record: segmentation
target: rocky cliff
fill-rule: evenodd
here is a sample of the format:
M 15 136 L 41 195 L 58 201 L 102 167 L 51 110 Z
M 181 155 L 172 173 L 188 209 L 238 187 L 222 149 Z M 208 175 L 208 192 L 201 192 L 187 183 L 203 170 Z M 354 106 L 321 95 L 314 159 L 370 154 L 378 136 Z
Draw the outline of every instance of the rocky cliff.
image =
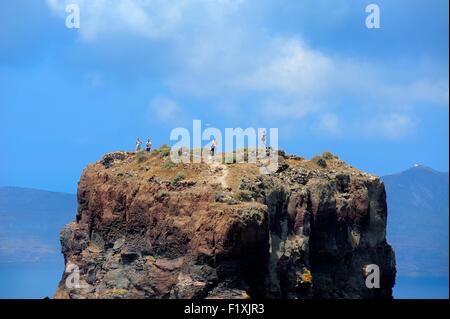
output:
M 118 152 L 105 155 L 102 160 L 85 168 L 78 184 L 78 212 L 75 220 L 61 231 L 61 243 L 66 265 L 72 271 L 65 272 L 55 294 L 55 298 L 391 298 L 396 273 L 394 252 L 385 239 L 387 214 L 384 184 L 377 177 L 358 171 L 331 155 L 311 161 L 281 153 L 277 172 L 269 175 L 260 175 L 257 163 L 221 163 L 175 164 L 170 161 L 166 149 L 149 154 Z M 368 289 L 365 284 L 368 264 L 377 264 L 380 270 L 380 288 Z

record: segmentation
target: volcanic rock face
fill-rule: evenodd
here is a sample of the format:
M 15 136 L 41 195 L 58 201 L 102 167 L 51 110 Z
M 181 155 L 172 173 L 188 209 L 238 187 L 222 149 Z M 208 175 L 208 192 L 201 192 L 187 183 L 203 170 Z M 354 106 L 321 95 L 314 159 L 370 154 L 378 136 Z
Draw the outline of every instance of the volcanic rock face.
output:
M 248 163 L 232 164 L 172 164 L 166 154 L 156 152 L 151 154 L 116 152 L 105 156 L 101 161 L 89 166 L 84 170 L 78 185 L 78 211 L 76 220 L 61 230 L 61 242 L 66 264 L 72 270 L 64 273 L 55 295 L 58 298 L 391 298 L 395 277 L 395 256 L 385 237 L 387 213 L 384 186 L 378 178 L 350 167 L 336 158 L 327 159 L 327 168 L 321 167 L 297 157 L 281 156 L 279 172 L 269 175 L 260 175 L 257 165 Z M 380 271 L 380 287 L 369 289 L 366 285 L 366 265 L 376 264 Z

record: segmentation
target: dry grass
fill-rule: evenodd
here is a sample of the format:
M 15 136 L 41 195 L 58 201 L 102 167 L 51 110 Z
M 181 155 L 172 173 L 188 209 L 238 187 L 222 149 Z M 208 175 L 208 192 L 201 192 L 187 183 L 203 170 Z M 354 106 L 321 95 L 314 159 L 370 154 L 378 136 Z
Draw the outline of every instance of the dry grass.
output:
M 173 180 L 177 175 L 182 174 L 187 179 L 193 179 L 198 180 L 206 177 L 208 173 L 208 165 L 204 163 L 194 163 L 188 164 L 180 163 L 176 164 L 171 162 L 169 157 L 161 157 L 159 154 L 153 153 L 140 154 L 142 153 L 132 155 L 126 160 L 114 165 L 111 171 L 119 178 L 122 176 L 137 175 L 139 179 L 146 179 L 155 176 L 163 180 Z M 145 160 L 141 159 L 145 157 Z
M 207 184 L 213 181 L 212 177 L 210 164 L 206 163 L 180 163 L 176 164 L 171 162 L 169 156 L 162 156 L 160 152 L 147 153 L 143 151 L 137 154 L 133 153 L 126 159 L 113 165 L 112 167 L 106 170 L 107 174 L 113 179 L 119 181 L 123 179 L 135 179 L 141 181 L 147 180 L 152 177 L 156 177 L 161 180 L 173 181 L 178 176 L 184 176 L 184 179 L 197 181 L 197 185 L 205 183 Z M 323 153 L 326 155 L 321 157 L 326 161 L 326 167 L 322 167 L 312 160 L 307 160 L 299 158 L 289 158 L 285 160 L 291 168 L 301 168 L 318 171 L 339 171 L 351 173 L 359 171 L 331 154 Z M 256 163 L 243 163 L 224 164 L 226 168 L 227 172 L 225 180 L 226 185 L 234 192 L 238 191 L 242 180 L 253 180 L 260 175 L 259 168 Z M 223 154 L 217 154 L 214 160 L 218 161 L 222 158 Z M 242 153 L 247 153 L 247 150 L 237 150 L 238 157 Z M 228 152 L 228 157 L 232 154 Z
M 248 163 L 239 163 L 237 164 L 232 164 L 228 165 L 228 175 L 226 179 L 226 182 L 232 189 L 234 191 L 238 190 L 242 179 L 253 179 L 259 175 L 259 169 L 256 164 Z

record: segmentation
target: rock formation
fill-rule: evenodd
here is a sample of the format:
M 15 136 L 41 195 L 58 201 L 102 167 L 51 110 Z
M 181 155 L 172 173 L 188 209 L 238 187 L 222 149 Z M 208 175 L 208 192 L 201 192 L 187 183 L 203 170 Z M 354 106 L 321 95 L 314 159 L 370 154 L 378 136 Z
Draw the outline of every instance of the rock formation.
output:
M 396 273 L 394 252 L 385 240 L 387 213 L 384 185 L 379 178 L 356 170 L 335 157 L 328 155 L 320 161 L 308 161 L 296 156 L 288 156 L 280 152 L 278 172 L 268 175 L 259 174 L 258 165 L 249 163 L 207 163 L 175 164 L 171 162 L 166 151 L 147 153 L 116 152 L 105 155 L 102 160 L 86 167 L 78 183 L 78 212 L 75 220 L 61 231 L 61 243 L 66 265 L 72 269 L 64 273 L 55 294 L 55 298 L 391 298 Z M 380 271 L 380 288 L 366 288 L 366 265 L 376 264 Z M 80 271 L 74 275 L 73 269 Z

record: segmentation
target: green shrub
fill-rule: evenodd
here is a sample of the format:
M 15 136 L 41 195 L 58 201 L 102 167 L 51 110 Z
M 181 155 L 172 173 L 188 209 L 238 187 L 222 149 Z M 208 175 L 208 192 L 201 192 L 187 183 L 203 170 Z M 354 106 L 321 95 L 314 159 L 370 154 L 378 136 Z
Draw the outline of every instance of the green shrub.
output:
M 176 164 L 169 159 L 166 159 L 162 165 L 160 166 L 164 169 L 168 169 L 172 168 L 176 166 Z
M 327 165 L 326 161 L 323 157 L 319 156 L 315 156 L 310 160 L 313 162 L 317 165 L 323 168 L 325 168 Z
M 153 156 L 157 156 L 159 154 L 159 150 L 157 149 L 153 149 L 150 154 Z
M 159 152 L 162 157 L 166 157 L 170 155 L 170 151 L 171 149 L 169 145 L 165 144 L 161 145 L 161 146 L 159 150 Z
M 138 163 L 142 163 L 148 160 L 149 159 L 149 155 L 148 153 L 144 151 L 140 151 L 137 155 L 137 159 Z
M 235 199 L 240 200 L 238 201 L 243 201 L 245 202 L 254 200 L 253 199 L 253 193 L 251 191 L 247 190 L 240 190 L 242 191 L 238 191 L 235 195 Z
M 186 178 L 185 174 L 184 174 L 180 172 L 181 173 L 179 173 L 172 179 L 171 184 L 174 185 L 175 185 L 182 180 L 184 180 Z
M 249 156 L 249 150 L 246 146 L 243 150 L 243 160 L 244 162 L 248 162 Z
M 323 151 L 322 158 L 324 158 L 326 160 L 330 160 L 336 157 L 330 152 L 329 151 L 325 151 L 324 153 Z

